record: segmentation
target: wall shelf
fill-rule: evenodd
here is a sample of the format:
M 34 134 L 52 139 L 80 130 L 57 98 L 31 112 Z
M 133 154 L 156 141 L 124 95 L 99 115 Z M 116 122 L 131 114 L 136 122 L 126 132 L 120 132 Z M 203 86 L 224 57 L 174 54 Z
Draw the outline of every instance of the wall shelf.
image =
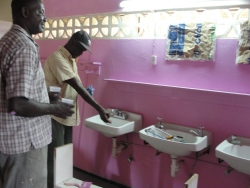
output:
M 250 99 L 249 101 L 250 94 L 233 92 L 224 91 L 212 90 L 193 88 L 174 86 L 166 85 L 151 83 L 147 83 L 135 81 L 123 80 L 106 78 L 104 81 L 110 82 L 115 84 L 117 89 L 121 91 L 128 92 L 139 93 L 149 95 L 155 95 L 167 97 L 178 100 L 188 100 L 204 102 L 208 103 L 212 103 L 228 105 L 244 107 L 250 107 Z
M 170 88 L 191 90 L 196 91 L 200 91 L 209 92 L 225 94 L 245 96 L 250 96 L 250 94 L 241 93 L 231 92 L 224 91 L 212 90 L 200 89 L 196 88 L 192 88 L 176 86 L 165 85 L 152 83 L 148 83 L 133 81 L 122 80 L 110 79 L 105 79 L 103 80 L 113 82 L 120 83 L 137 84 L 148 86 L 166 87 Z

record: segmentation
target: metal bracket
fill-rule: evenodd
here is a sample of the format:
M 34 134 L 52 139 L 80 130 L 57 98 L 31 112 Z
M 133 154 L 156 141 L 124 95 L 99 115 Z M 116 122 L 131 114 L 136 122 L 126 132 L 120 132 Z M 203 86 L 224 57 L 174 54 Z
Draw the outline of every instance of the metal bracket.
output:
M 144 140 L 143 143 L 144 141 L 144 145 L 150 144 Z
M 156 150 L 156 152 L 155 156 L 157 156 L 161 154 L 162 152 L 158 150 Z
M 218 163 L 222 163 L 224 160 L 219 158 L 218 159 Z
M 210 146 L 207 147 L 200 151 L 196 152 L 196 158 L 198 158 L 203 155 L 207 153 L 208 155 L 210 152 Z

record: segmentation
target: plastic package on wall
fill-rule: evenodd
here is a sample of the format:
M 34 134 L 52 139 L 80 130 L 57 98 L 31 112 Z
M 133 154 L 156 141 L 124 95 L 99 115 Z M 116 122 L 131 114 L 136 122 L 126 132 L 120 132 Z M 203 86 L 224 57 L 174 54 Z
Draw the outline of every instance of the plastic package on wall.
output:
M 247 21 L 240 24 L 240 33 L 238 41 L 238 46 L 236 56 L 236 64 L 250 64 L 250 21 Z
M 191 23 L 173 24 L 169 25 L 167 40 L 166 55 L 166 60 L 200 60 L 204 61 L 209 60 L 214 60 L 215 44 L 215 39 L 216 23 L 208 22 L 202 23 Z

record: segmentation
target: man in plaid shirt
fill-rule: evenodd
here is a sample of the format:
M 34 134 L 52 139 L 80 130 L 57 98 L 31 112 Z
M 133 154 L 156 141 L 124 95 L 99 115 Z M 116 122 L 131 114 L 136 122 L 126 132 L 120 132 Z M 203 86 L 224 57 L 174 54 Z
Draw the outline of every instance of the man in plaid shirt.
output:
M 32 38 L 32 34 L 37 34 L 42 32 L 46 21 L 44 5 L 41 0 L 12 0 L 12 10 L 13 24 L 11 29 L 4 35 L 0 41 L 0 67 L 1 71 L 0 82 L 0 188 L 47 188 L 47 146 L 51 141 L 51 120 L 49 115 L 53 115 L 64 119 L 70 116 L 74 113 L 71 108 L 75 106 L 62 103 L 52 104 L 50 105 L 43 72 L 39 58 L 39 53 L 38 46 Z

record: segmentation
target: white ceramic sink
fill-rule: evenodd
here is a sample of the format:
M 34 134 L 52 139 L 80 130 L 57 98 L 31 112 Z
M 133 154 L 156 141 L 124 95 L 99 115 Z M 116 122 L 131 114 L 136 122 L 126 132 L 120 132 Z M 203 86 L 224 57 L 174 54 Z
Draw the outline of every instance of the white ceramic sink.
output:
M 112 116 L 110 117 L 111 123 L 106 123 L 102 121 L 99 115 L 96 115 L 86 119 L 85 122 L 85 126 L 87 127 L 98 131 L 104 135 L 108 137 L 115 137 L 132 132 L 139 132 L 142 126 L 142 117 L 141 115 L 125 111 L 122 112 L 125 112 L 127 114 L 127 118 L 125 119 L 121 119 Z M 107 109 L 107 111 L 111 113 L 111 109 Z
M 187 156 L 193 152 L 198 152 L 211 145 L 212 141 L 212 135 L 211 131 L 203 130 L 203 137 L 198 136 L 192 133 L 190 133 L 190 130 L 195 130 L 198 134 L 198 129 L 196 128 L 189 127 L 171 124 L 166 123 L 162 123 L 163 127 L 164 128 L 160 130 L 162 130 L 166 133 L 164 133 L 158 129 L 157 130 L 157 125 L 153 125 L 145 128 L 143 129 L 139 132 L 140 136 L 140 138 L 144 140 L 150 144 L 153 147 L 159 151 L 169 154 L 173 157 L 183 156 Z M 166 132 L 174 137 L 171 139 L 166 139 L 167 136 Z
M 216 152 L 216 157 L 221 159 L 225 161 L 229 166 L 238 171 L 246 174 L 250 175 L 250 138 L 247 138 L 238 136 L 238 137 L 235 139 L 241 143 L 237 145 L 231 143 L 231 137 L 225 140 L 218 145 L 215 150 Z

